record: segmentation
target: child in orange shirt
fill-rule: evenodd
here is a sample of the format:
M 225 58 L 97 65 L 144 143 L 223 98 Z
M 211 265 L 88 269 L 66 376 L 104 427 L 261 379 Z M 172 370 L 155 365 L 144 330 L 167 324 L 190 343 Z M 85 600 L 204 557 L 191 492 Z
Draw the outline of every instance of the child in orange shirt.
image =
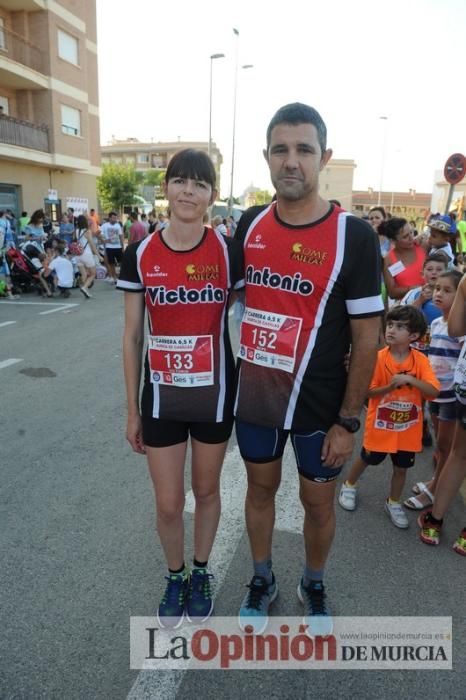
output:
M 401 496 L 406 478 L 406 470 L 414 465 L 415 453 L 422 451 L 422 398 L 434 398 L 438 395 L 440 386 L 427 357 L 409 346 L 426 333 L 426 322 L 421 311 L 412 305 L 394 307 L 387 313 L 385 339 L 388 346 L 379 351 L 376 365 L 368 393 L 369 398 L 364 437 L 361 455 L 353 464 L 347 479 L 343 484 L 338 499 L 341 506 L 347 510 L 354 510 L 356 506 L 356 482 L 369 465 L 379 465 L 389 453 L 393 464 L 393 472 L 389 497 L 385 503 L 385 509 L 393 524 L 400 528 L 407 528 L 409 523 L 400 503 Z

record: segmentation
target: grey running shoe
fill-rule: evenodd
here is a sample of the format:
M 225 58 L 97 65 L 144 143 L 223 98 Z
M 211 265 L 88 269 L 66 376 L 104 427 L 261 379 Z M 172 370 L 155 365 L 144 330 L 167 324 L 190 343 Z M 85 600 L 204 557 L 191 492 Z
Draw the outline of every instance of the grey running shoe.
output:
M 275 580 L 275 577 L 272 572 L 272 583 L 268 584 L 265 578 L 255 574 L 247 586 L 249 590 L 242 602 L 239 612 L 238 621 L 240 628 L 244 631 L 246 626 L 252 626 L 254 634 L 261 634 L 266 628 L 268 621 L 268 609 L 270 605 L 276 598 L 278 594 L 278 587 Z
M 326 597 L 325 592 L 325 587 L 321 581 L 312 581 L 306 586 L 304 586 L 302 579 L 297 590 L 298 598 L 304 606 L 304 616 L 303 621 L 307 628 L 307 634 L 311 637 L 331 635 L 333 630 L 333 620 L 325 602 Z

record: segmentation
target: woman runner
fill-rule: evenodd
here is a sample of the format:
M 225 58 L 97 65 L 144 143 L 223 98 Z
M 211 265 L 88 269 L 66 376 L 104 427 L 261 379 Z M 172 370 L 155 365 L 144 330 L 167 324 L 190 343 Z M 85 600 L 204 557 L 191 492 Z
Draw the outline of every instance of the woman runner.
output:
M 216 178 L 214 166 L 206 153 L 186 148 L 171 159 L 166 173 L 164 188 L 170 211 L 170 219 L 167 227 L 128 247 L 124 255 L 118 287 L 125 291 L 125 320 L 123 356 L 128 408 L 127 438 L 136 453 L 146 454 L 155 493 L 158 532 L 168 566 L 167 587 L 156 612 L 161 626 L 175 628 L 181 625 L 185 612 L 189 621 L 206 621 L 213 609 L 208 561 L 220 517 L 219 478 L 227 444 L 233 426 L 234 363 L 228 333 L 228 310 L 230 293 L 244 285 L 241 245 L 203 225 L 203 218 L 216 196 Z M 189 436 L 192 450 L 191 484 L 195 500 L 193 567 L 191 571 L 185 566 L 183 509 L 185 500 L 184 468 Z M 139 394 L 144 338 L 144 314 L 147 309 L 149 333 L 144 370 L 144 384 L 140 410 Z

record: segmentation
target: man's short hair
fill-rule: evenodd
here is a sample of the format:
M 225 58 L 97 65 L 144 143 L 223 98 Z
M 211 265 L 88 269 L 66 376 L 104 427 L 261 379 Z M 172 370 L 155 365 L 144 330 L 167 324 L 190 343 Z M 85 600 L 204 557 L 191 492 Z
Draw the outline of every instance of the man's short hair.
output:
M 297 102 L 288 104 L 280 108 L 275 114 L 269 124 L 267 130 L 267 150 L 270 146 L 271 138 L 271 134 L 274 127 L 280 124 L 298 125 L 299 124 L 310 124 L 314 125 L 317 131 L 319 143 L 322 154 L 326 151 L 327 137 L 327 128 L 321 116 L 314 108 L 302 103 Z
M 427 332 L 427 324 L 423 314 L 418 308 L 412 305 L 400 305 L 394 307 L 387 312 L 386 321 L 398 321 L 406 324 L 409 333 L 418 333 L 420 338 Z
M 112 216 L 117 216 L 117 213 L 113 211 L 112 211 L 110 212 L 109 213 L 109 219 Z

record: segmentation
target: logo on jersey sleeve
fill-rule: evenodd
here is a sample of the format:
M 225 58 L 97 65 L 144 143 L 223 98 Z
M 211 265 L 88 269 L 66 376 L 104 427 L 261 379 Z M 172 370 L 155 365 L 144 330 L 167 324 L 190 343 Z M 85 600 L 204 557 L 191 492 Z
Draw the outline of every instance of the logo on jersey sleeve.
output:
M 253 237 L 252 235 L 251 238 L 247 244 L 247 248 L 254 249 L 260 249 L 262 250 L 266 248 L 265 244 L 261 242 L 262 238 L 262 234 L 257 234 Z
M 188 264 L 185 269 L 187 274 L 188 281 L 214 281 L 219 279 L 220 273 L 220 266 L 217 264 Z
M 295 242 L 292 246 L 290 257 L 291 260 L 302 262 L 312 265 L 322 265 L 327 260 L 328 256 L 327 252 L 304 245 L 300 242 Z
M 150 271 L 145 272 L 145 276 L 148 277 L 167 277 L 168 275 L 167 273 L 162 271 L 160 266 L 158 265 L 154 265 L 153 267 L 153 271 L 154 272 Z

